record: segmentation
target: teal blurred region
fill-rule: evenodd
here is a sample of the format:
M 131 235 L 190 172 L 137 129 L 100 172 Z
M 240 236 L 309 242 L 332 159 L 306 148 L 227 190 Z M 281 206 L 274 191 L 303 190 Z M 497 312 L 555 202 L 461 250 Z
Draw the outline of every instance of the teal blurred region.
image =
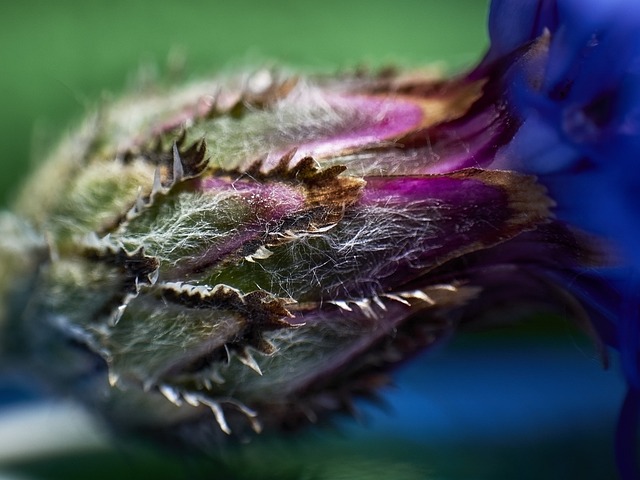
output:
M 210 457 L 187 456 L 183 453 L 155 451 L 146 447 L 124 444 L 120 438 L 107 448 L 87 448 L 50 455 L 0 462 L 0 474 L 42 480 L 121 478 L 259 480 L 419 480 L 517 480 L 562 479 L 599 480 L 616 478 L 613 456 L 613 436 L 618 409 L 624 393 L 624 382 L 615 369 L 608 371 L 603 368 L 593 348 L 584 338 L 566 330 L 563 335 L 507 339 L 502 335 L 465 336 L 441 349 L 427 353 L 398 371 L 395 377 L 396 387 L 384 390 L 381 404 L 357 403 L 359 422 L 349 418 L 337 418 L 333 425 L 314 429 L 305 434 L 262 439 L 221 452 L 213 446 Z
M 226 69 L 268 64 L 283 64 L 306 70 L 336 72 L 359 65 L 374 66 L 390 65 L 413 66 L 443 62 L 454 69 L 472 65 L 481 55 L 487 45 L 485 22 L 487 0 L 461 0 L 442 2 L 438 0 L 356 1 L 259 1 L 255 0 L 217 1 L 89 1 L 61 0 L 54 2 L 28 0 L 23 2 L 2 2 L 0 9 L 0 90 L 3 100 L 0 112 L 0 131 L 3 147 L 0 157 L 0 205 L 9 201 L 29 169 L 40 162 L 61 134 L 75 124 L 102 100 L 127 89 L 141 79 L 175 80 L 213 74 Z

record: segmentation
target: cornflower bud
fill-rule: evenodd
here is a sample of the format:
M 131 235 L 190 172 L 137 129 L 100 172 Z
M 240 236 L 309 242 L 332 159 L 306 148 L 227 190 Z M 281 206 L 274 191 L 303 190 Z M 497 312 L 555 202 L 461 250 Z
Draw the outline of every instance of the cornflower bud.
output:
M 159 439 L 207 445 L 230 438 L 244 439 L 262 431 L 280 432 L 320 421 L 332 412 L 353 411 L 353 399 L 375 396 L 396 366 L 461 329 L 486 325 L 501 312 L 535 307 L 568 312 L 599 342 L 636 354 L 611 332 L 618 327 L 592 293 L 613 304 L 619 295 L 608 276 L 584 273 L 611 266 L 616 234 L 564 215 L 567 203 L 553 173 L 578 158 L 595 160 L 611 138 L 586 152 L 580 149 L 601 137 L 599 116 L 584 120 L 591 110 L 564 110 L 561 125 L 570 140 L 537 155 L 534 131 L 558 135 L 555 92 L 546 79 L 564 60 L 562 46 L 572 29 L 555 10 L 556 2 L 526 2 L 539 16 L 519 15 L 518 22 L 534 22 L 529 29 L 512 28 L 508 15 L 519 2 L 495 1 L 491 12 L 492 49 L 475 70 L 447 79 L 429 73 L 388 70 L 329 77 L 295 74 L 282 70 L 262 70 L 129 97 L 101 109 L 65 140 L 27 184 L 12 210 L 0 216 L 0 288 L 5 300 L 1 317 L 0 353 L 42 376 L 59 391 L 73 394 L 107 418 L 114 428 Z M 570 85 L 579 85 L 580 71 L 570 70 Z M 637 143 L 637 129 L 629 135 Z

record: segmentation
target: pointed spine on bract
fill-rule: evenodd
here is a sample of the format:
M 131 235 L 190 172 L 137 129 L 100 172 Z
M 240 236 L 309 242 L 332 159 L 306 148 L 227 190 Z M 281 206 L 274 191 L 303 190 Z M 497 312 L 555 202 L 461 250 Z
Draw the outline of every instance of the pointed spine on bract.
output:
M 99 311 L 95 320 L 99 320 L 105 315 L 108 319 L 107 324 L 112 327 L 116 326 L 130 301 L 138 296 L 142 286 L 151 286 L 158 280 L 159 264 L 158 259 L 145 255 L 143 246 L 129 253 L 123 246 L 117 246 L 93 241 L 91 246 L 85 245 L 81 253 L 84 258 L 92 263 L 100 263 L 116 269 L 120 272 L 121 284 L 120 291 L 113 296 L 111 300 L 106 303 L 103 310 Z
M 291 164 L 297 152 L 295 148 L 285 153 L 271 170 L 264 171 L 264 159 L 257 160 L 246 169 L 222 170 L 214 170 L 213 175 L 262 183 L 279 182 L 301 188 L 305 196 L 305 209 L 298 213 L 298 222 L 291 222 L 292 230 L 297 228 L 296 223 L 302 222 L 300 228 L 316 230 L 322 228 L 326 228 L 338 222 L 343 216 L 346 209 L 356 203 L 359 199 L 366 183 L 364 179 L 348 175 L 342 175 L 348 168 L 343 165 L 336 165 L 323 169 L 312 157 L 306 156 Z
M 206 171 L 209 161 L 206 156 L 207 148 L 205 138 L 195 142 L 185 149 L 183 148 L 186 140 L 186 130 L 183 130 L 177 139 L 171 143 L 170 152 L 163 148 L 161 139 L 158 137 L 150 150 L 143 150 L 134 155 L 130 150 L 123 155 L 124 161 L 129 161 L 137 155 L 155 166 L 153 182 L 149 191 L 145 192 L 139 189 L 137 198 L 131 207 L 122 215 L 109 224 L 104 226 L 96 233 L 101 237 L 111 232 L 125 230 L 129 222 L 138 217 L 155 204 L 159 198 L 167 195 L 185 183 L 199 177 Z
M 268 332 L 281 329 L 296 328 L 293 324 L 286 321 L 287 318 L 293 318 L 293 314 L 285 306 L 293 301 L 289 299 L 275 298 L 266 292 L 258 290 L 244 295 L 236 289 L 226 285 L 217 285 L 211 288 L 178 283 L 165 283 L 157 286 L 159 295 L 164 301 L 178 304 L 188 308 L 212 310 L 220 309 L 237 312 L 240 316 L 242 323 L 233 339 L 225 343 L 226 347 L 233 351 L 237 351 L 240 360 L 255 371 L 260 372 L 259 368 L 246 348 L 250 347 L 266 355 L 275 353 L 274 348 L 263 335 Z
M 256 412 L 240 402 L 231 398 L 212 398 L 201 392 L 179 391 L 172 387 L 167 385 L 160 385 L 157 390 L 169 401 L 177 407 L 182 407 L 185 403 L 193 407 L 197 408 L 202 405 L 208 407 L 221 431 L 230 436 L 233 432 L 228 423 L 224 412 L 223 405 L 227 405 L 242 413 L 255 433 L 261 433 L 262 429 L 262 425 Z

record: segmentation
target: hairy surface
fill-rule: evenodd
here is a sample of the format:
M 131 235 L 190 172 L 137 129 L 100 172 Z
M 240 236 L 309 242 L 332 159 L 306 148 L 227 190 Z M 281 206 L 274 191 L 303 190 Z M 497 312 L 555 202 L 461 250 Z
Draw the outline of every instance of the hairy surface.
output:
M 499 103 L 485 87 L 486 79 L 461 78 L 448 81 L 389 73 L 333 79 L 291 76 L 283 72 L 261 71 L 239 77 L 203 82 L 115 103 L 102 109 L 64 143 L 26 187 L 15 208 L 21 218 L 6 213 L 2 218 L 0 286 L 12 300 L 4 311 L 3 349 L 66 393 L 70 391 L 110 420 L 114 428 L 189 442 L 217 442 L 227 435 L 244 438 L 252 432 L 283 430 L 322 420 L 329 412 L 351 411 L 353 398 L 372 397 L 387 382 L 389 369 L 451 334 L 464 323 L 475 322 L 472 308 L 490 303 L 513 279 L 492 276 L 492 260 L 481 270 L 475 267 L 496 250 L 513 245 L 523 236 L 550 223 L 552 203 L 533 177 L 485 168 L 501 137 Z M 573 259 L 553 264 L 543 275 L 553 276 L 579 263 Z M 530 298 L 529 284 L 522 281 L 521 297 Z

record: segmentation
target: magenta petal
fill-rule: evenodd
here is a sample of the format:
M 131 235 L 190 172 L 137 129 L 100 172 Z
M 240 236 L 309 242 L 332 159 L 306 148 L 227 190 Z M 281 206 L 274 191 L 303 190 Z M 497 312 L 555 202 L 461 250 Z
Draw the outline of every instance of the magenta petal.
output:
M 297 151 L 292 160 L 294 162 L 308 156 L 318 159 L 334 155 L 343 154 L 362 149 L 378 147 L 392 142 L 420 126 L 424 119 L 424 111 L 417 103 L 397 97 L 382 97 L 358 95 L 334 94 L 328 93 L 325 99 L 328 105 L 338 110 L 342 110 L 354 113 L 358 119 L 354 124 L 350 124 L 330 135 L 325 136 L 297 145 Z M 285 152 L 284 150 L 271 153 L 269 158 L 280 158 Z
M 386 289 L 392 289 L 453 258 L 497 244 L 535 227 L 547 218 L 550 204 L 543 191 L 531 177 L 525 177 L 509 172 L 470 169 L 447 175 L 433 175 L 406 177 L 369 177 L 359 207 L 365 210 L 383 208 L 389 210 L 389 222 L 393 225 L 399 217 L 404 219 L 405 226 L 399 225 L 399 229 L 406 228 L 406 235 L 403 239 L 402 232 L 393 232 L 394 236 L 403 240 L 385 251 L 378 252 L 379 262 L 395 263 L 396 269 L 388 268 L 389 275 L 379 279 Z

